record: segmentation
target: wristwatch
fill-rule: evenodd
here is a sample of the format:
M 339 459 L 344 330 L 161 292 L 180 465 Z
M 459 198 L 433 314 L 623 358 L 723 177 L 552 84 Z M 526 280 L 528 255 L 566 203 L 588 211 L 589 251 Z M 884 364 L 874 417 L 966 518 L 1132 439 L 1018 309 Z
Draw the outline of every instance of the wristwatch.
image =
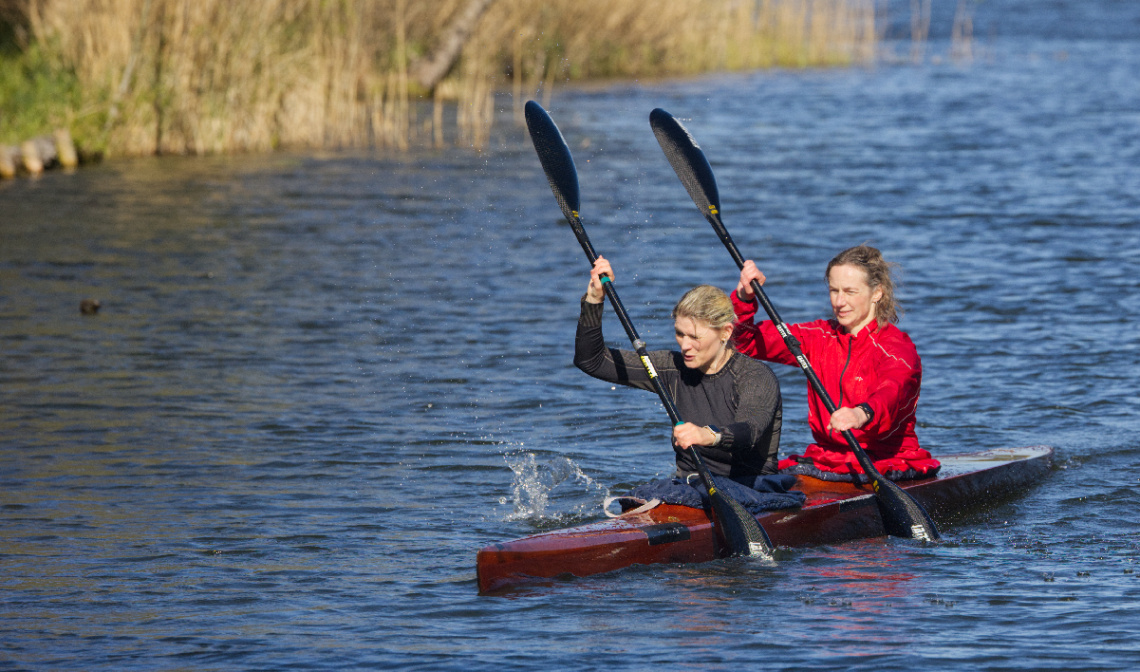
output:
M 713 434 L 714 438 L 714 442 L 713 446 L 719 446 L 723 438 L 723 434 L 717 426 L 709 424 L 704 427 L 708 430 Z
M 871 422 L 874 417 L 874 413 L 868 403 L 864 402 L 857 405 L 856 407 L 862 410 L 866 413 L 867 417 L 867 422 Z

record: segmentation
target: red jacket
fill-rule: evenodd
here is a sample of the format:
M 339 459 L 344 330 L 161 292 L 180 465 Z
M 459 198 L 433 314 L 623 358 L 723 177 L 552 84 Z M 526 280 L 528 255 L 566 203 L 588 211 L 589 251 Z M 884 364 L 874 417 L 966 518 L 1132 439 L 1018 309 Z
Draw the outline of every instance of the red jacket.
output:
M 873 410 L 873 419 L 861 428 L 852 430 L 855 437 L 881 472 L 916 470 L 919 475 L 932 474 L 941 464 L 920 446 L 915 431 L 915 415 L 921 383 L 921 361 L 909 336 L 890 323 L 880 326 L 874 321 L 853 338 L 833 320 L 818 320 L 802 324 L 788 325 L 826 390 L 838 407 L 853 407 L 866 402 Z M 830 415 L 821 399 L 808 385 L 809 422 L 815 444 L 808 447 L 803 455 L 824 471 L 863 473 L 841 432 L 826 431 Z M 755 358 L 798 366 L 772 322 L 753 323 L 757 304 L 743 302 L 733 291 L 731 295 L 738 320 L 734 337 L 737 350 Z M 781 470 L 802 461 L 797 454 L 779 463 Z

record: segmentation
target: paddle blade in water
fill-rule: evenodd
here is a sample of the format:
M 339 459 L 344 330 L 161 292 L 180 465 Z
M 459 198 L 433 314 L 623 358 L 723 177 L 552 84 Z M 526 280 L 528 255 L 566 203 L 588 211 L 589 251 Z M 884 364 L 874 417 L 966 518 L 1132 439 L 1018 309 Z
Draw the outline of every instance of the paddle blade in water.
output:
M 936 525 L 922 506 L 899 486 L 883 477 L 875 483 L 876 493 L 884 528 L 888 535 L 919 540 L 938 541 L 941 537 Z
M 770 539 L 756 520 L 740 503 L 716 491 L 711 494 L 712 504 L 726 544 L 732 556 L 743 555 L 772 557 L 774 548 Z
M 580 194 L 576 168 L 569 148 L 562 134 L 549 115 L 539 104 L 529 100 L 524 107 L 525 117 L 529 133 L 552 190 L 566 218 L 572 220 L 579 217 L 580 205 Z
M 707 217 L 719 217 L 720 205 L 719 195 L 712 169 L 699 145 L 685 127 L 675 118 L 663 109 L 657 108 L 650 113 L 650 125 L 665 155 L 694 202 Z

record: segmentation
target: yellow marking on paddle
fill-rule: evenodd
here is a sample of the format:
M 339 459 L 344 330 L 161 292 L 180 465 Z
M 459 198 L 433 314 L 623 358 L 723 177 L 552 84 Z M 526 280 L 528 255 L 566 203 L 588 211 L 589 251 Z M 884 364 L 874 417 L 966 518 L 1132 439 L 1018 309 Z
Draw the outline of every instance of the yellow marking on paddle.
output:
M 653 366 L 647 356 L 641 355 L 640 357 L 647 372 L 651 379 L 655 379 L 657 376 L 656 372 Z
M 711 214 L 718 214 L 718 212 L 716 206 L 710 204 L 709 207 Z
M 580 216 L 578 211 L 574 210 L 571 210 L 572 214 L 574 217 L 578 217 Z

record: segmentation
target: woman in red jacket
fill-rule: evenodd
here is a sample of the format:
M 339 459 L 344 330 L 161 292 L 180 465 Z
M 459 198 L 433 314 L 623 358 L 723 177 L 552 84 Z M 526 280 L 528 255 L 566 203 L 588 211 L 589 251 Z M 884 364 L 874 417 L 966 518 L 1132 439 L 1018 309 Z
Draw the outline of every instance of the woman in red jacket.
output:
M 900 318 L 889 265 L 876 248 L 863 245 L 840 252 L 827 266 L 826 275 L 834 319 L 788 325 L 837 408 L 832 415 L 812 388 L 808 387 L 809 421 L 814 441 L 802 454 L 779 461 L 780 471 L 805 474 L 828 480 L 866 480 L 842 433 L 849 428 L 882 474 L 894 481 L 935 475 L 941 464 L 919 445 L 915 430 L 915 415 L 921 383 L 921 361 L 910 338 L 893 324 Z M 766 282 L 753 261 L 746 261 L 732 299 L 738 322 L 734 338 L 739 352 L 759 359 L 797 365 L 772 322 L 766 320 L 755 325 L 756 303 L 750 281 Z

